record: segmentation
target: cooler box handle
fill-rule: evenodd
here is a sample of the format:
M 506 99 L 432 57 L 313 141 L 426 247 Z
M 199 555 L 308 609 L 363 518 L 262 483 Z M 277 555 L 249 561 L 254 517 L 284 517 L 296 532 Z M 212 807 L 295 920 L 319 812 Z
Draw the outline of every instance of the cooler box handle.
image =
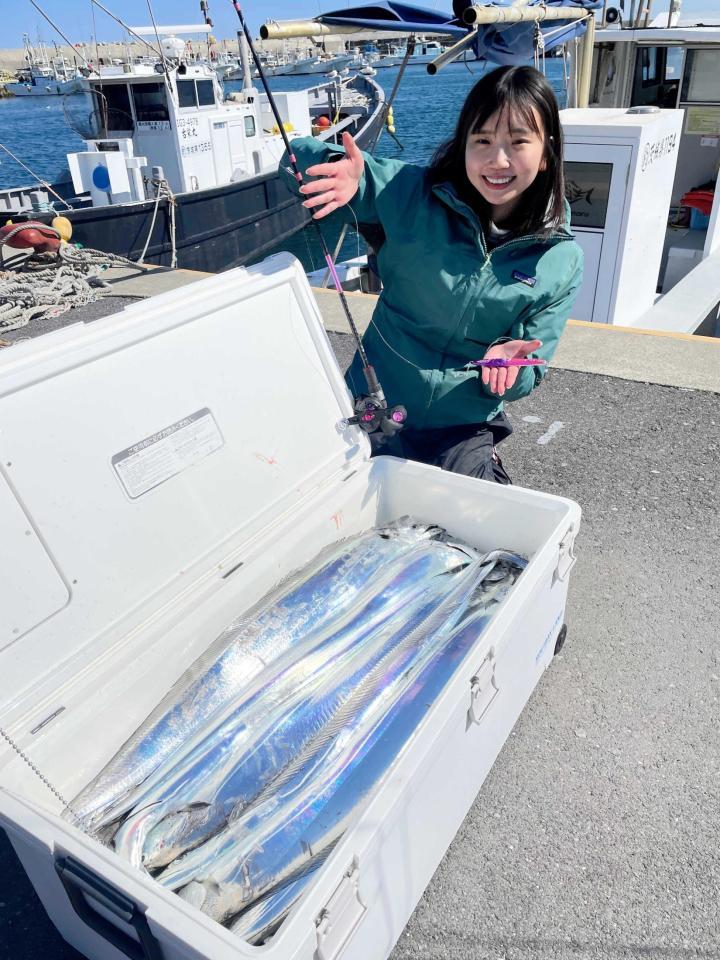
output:
M 164 960 L 160 945 L 151 932 L 144 911 L 136 903 L 74 858 L 66 856 L 55 860 L 55 867 L 73 908 L 83 922 L 131 960 Z M 106 911 L 134 929 L 137 940 L 122 930 L 91 906 L 91 899 Z

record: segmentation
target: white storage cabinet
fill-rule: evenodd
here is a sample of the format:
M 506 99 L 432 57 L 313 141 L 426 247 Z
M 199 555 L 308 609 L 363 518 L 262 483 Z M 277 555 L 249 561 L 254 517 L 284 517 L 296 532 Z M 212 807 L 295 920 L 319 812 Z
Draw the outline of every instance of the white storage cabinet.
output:
M 550 662 L 561 629 L 580 510 L 570 501 L 520 488 L 499 486 L 388 457 L 370 460 L 368 439 L 357 428 L 338 429 L 352 405 L 298 261 L 284 255 L 131 306 L 115 316 L 22 343 L 0 354 L 0 519 L 3 547 L 0 563 L 0 723 L 63 798 L 70 799 L 101 769 L 183 672 L 236 614 L 333 540 L 408 514 L 438 524 L 482 549 L 504 547 L 529 555 L 530 563 L 494 621 L 477 642 L 277 935 L 263 948 L 249 946 L 61 818 L 61 803 L 5 743 L 0 746 L 0 820 L 54 924 L 68 942 L 92 960 L 231 960 L 262 955 L 272 960 L 380 960 L 389 954 L 539 678 Z
M 572 313 L 574 319 L 612 324 L 629 325 L 654 305 L 683 120 L 683 111 L 648 108 L 654 112 L 634 113 L 645 108 L 617 109 L 583 108 L 561 110 L 564 141 L 564 165 L 566 192 L 571 208 L 571 229 L 585 256 L 583 279 Z

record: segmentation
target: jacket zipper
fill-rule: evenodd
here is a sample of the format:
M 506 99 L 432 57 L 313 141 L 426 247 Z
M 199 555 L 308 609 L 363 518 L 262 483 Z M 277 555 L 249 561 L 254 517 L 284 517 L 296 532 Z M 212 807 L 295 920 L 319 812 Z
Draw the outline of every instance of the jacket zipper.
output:
M 527 235 L 506 241 L 485 252 L 485 260 L 482 267 L 483 271 L 489 263 L 492 257 L 495 252 L 503 249 L 515 244 L 523 243 L 534 240 L 545 242 L 552 241 L 552 243 L 573 239 L 571 236 L 567 236 L 560 234 L 556 234 L 555 236 L 549 237 L 541 235 Z

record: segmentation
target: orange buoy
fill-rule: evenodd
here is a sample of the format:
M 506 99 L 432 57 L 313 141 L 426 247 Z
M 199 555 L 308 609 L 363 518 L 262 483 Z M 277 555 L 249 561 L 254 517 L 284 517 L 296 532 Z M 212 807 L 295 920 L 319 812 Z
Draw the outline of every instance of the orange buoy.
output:
M 9 223 L 0 229 L 0 242 L 16 249 L 31 248 L 37 253 L 56 252 L 61 244 L 61 237 L 58 230 L 39 222 L 30 221 L 26 223 L 15 224 Z
M 326 128 L 332 126 L 331 121 L 329 117 L 325 116 L 319 116 L 315 121 L 315 126 L 322 128 Z

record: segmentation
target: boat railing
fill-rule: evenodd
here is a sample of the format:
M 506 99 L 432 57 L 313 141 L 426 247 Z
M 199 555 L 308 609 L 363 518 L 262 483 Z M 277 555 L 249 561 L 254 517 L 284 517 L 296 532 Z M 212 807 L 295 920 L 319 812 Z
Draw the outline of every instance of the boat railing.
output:
M 692 333 L 718 337 L 718 312 L 720 308 L 720 247 L 704 259 L 666 293 L 648 310 L 628 325 L 635 328 L 672 333 Z
M 327 141 L 334 138 L 336 143 L 340 142 L 337 137 L 344 129 L 357 124 L 362 118 L 362 114 L 356 113 L 347 115 L 341 120 L 328 127 L 317 134 L 316 139 L 323 141 Z

